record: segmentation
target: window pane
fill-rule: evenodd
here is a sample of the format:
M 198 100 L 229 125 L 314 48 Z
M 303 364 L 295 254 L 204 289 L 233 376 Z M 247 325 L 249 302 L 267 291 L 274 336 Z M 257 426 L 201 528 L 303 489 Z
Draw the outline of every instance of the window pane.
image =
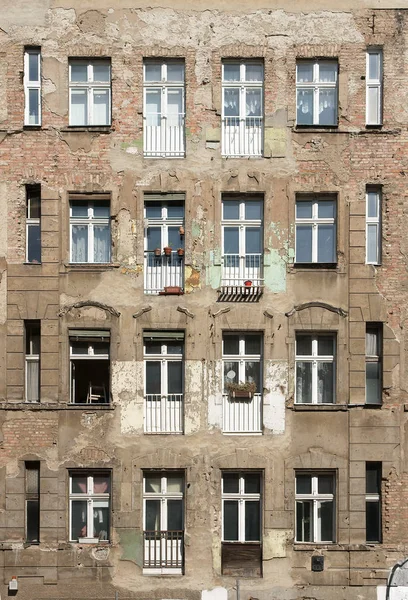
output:
M 182 500 L 170 500 L 170 498 L 167 502 L 167 529 L 170 531 L 179 531 L 183 530 Z
M 77 476 L 75 475 L 71 477 L 72 481 L 72 494 L 81 493 L 87 494 L 87 476 Z
M 108 219 L 110 215 L 110 207 L 108 202 L 96 202 L 92 204 L 93 212 L 93 217 L 96 218 L 101 218 Z
M 367 90 L 368 95 L 367 102 L 368 100 L 367 121 L 368 124 L 378 124 L 380 120 L 379 116 L 380 114 L 380 88 L 376 86 L 369 86 Z
M 29 402 L 38 402 L 40 398 L 40 365 L 39 360 L 33 360 L 29 361 L 26 361 L 26 400 Z
M 236 362 L 225 361 L 224 364 L 224 384 L 225 386 L 230 383 L 239 383 L 238 378 L 239 368 L 239 364 L 240 363 Z
M 239 89 L 235 88 L 225 88 L 224 91 L 224 116 L 228 117 L 229 116 L 239 116 Z
M 31 499 L 26 501 L 26 538 L 28 542 L 39 542 L 39 503 L 38 499 Z
M 146 506 L 145 525 L 146 531 L 160 531 L 161 529 L 160 512 L 160 508 L 161 500 L 152 500 L 148 499 L 150 500 L 146 500 Z
M 72 262 L 88 262 L 88 227 L 85 225 L 72 225 Z
M 28 93 L 29 115 L 29 124 L 34 125 L 39 124 L 39 100 L 40 90 L 36 89 L 29 89 Z
M 333 533 L 334 535 L 333 527 L 334 523 L 333 516 L 333 508 L 334 506 L 332 501 L 325 502 L 321 502 L 318 511 L 318 518 L 320 518 L 321 536 L 319 541 L 334 541 Z
M 179 355 L 183 353 L 183 346 L 182 342 L 178 342 L 176 341 L 174 342 L 167 342 L 167 354 L 175 355 Z
M 167 66 L 167 81 L 176 82 L 184 82 L 184 65 L 181 61 L 177 63 L 168 63 Z
M 41 217 L 41 203 L 40 192 L 36 191 L 29 190 L 27 193 L 27 209 L 26 214 L 27 218 L 38 219 Z
M 298 62 L 297 65 L 297 82 L 313 82 L 313 63 L 305 62 Z
M 296 263 L 312 263 L 312 225 L 302 225 L 296 224 Z
M 376 502 L 371 501 L 366 503 L 366 542 L 381 542 L 381 506 L 380 502 L 376 501 Z
M 368 76 L 369 80 L 373 80 L 378 81 L 380 78 L 380 54 L 378 53 L 369 53 L 368 56 Z
M 261 353 L 261 336 L 259 335 L 253 335 L 247 334 L 249 335 L 245 335 L 245 354 L 250 355 L 260 355 Z
M 224 81 L 240 81 L 240 65 L 236 63 L 224 63 L 223 68 L 223 77 Z
M 334 492 L 334 479 L 332 475 L 319 475 L 318 478 L 318 493 L 321 494 L 333 494 Z
M 239 353 L 239 336 L 237 335 L 225 335 L 223 338 L 223 354 L 226 355 L 238 355 Z
M 223 219 L 226 220 L 237 220 L 239 219 L 239 215 L 240 201 L 238 200 L 230 200 L 228 201 L 223 201 Z
M 337 125 L 337 108 L 336 104 L 337 98 L 336 89 L 319 89 L 319 125 Z
M 246 92 L 246 113 L 245 113 L 247 117 L 258 117 L 262 115 L 262 89 L 247 89 Z
M 371 263 L 378 263 L 378 241 L 379 243 L 378 236 L 378 224 L 367 224 L 367 261 Z
M 296 355 L 301 356 L 312 356 L 312 336 L 308 335 L 300 335 L 296 337 Z
M 87 125 L 87 94 L 86 90 L 72 89 L 71 92 L 71 102 L 70 121 L 71 125 Z
M 334 403 L 334 364 L 332 363 L 318 362 L 318 392 L 317 403 Z
M 93 100 L 94 104 L 93 109 L 93 125 L 109 125 L 109 95 L 110 95 L 108 90 L 93 90 Z
M 246 254 L 260 254 L 262 250 L 261 249 L 261 229 L 258 227 L 245 227 L 245 248 Z
M 261 220 L 263 211 L 263 200 L 251 200 L 245 202 L 245 220 Z
M 110 65 L 105 63 L 99 62 L 95 62 L 93 65 L 93 81 L 98 82 L 110 82 Z
M 167 126 L 175 127 L 179 125 L 179 115 L 183 113 L 183 95 L 181 89 L 170 89 L 167 93 Z
M 28 225 L 27 230 L 27 237 L 28 235 L 27 244 L 27 261 L 41 263 L 41 229 L 39 224 L 34 224 L 32 225 Z
M 168 244 L 171 248 L 173 252 L 177 250 L 180 246 L 181 248 L 182 244 L 180 237 L 179 228 L 178 226 L 176 227 L 169 227 L 168 230 Z
M 88 202 L 84 201 L 76 201 L 71 203 L 71 216 L 75 218 L 87 218 L 88 216 Z
M 161 81 L 162 77 L 161 76 L 161 65 L 159 64 L 147 63 L 145 65 L 145 81 L 149 82 L 150 81 L 157 81 L 155 82 Z
M 26 481 L 26 494 L 39 494 L 39 480 L 40 468 L 38 463 L 33 463 L 27 462 L 25 471 Z
M 182 202 L 170 202 L 167 206 L 167 218 L 170 219 L 177 219 L 182 220 L 184 217 L 184 203 Z
M 244 475 L 244 489 L 245 493 L 260 493 L 260 475 L 258 474 L 252 474 L 248 473 Z
M 296 476 L 296 493 L 299 494 L 311 494 L 312 490 L 312 480 L 311 475 L 307 474 L 299 474 L 297 475 Z
M 93 347 L 94 355 L 109 355 L 109 343 L 95 342 L 93 342 Z
M 336 216 L 336 202 L 332 200 L 330 201 L 323 200 L 319 200 L 318 203 L 318 218 L 335 218 Z
M 320 356 L 334 356 L 334 341 L 333 337 L 329 336 L 317 336 L 317 354 Z
M 381 494 L 381 463 L 375 462 L 366 462 L 366 494 Z
M 182 361 L 171 362 L 168 362 L 168 394 L 182 394 Z
M 145 203 L 145 210 L 146 218 L 151 219 L 161 219 L 162 215 L 162 204 L 159 202 L 152 202 L 150 201 Z
M 239 491 L 239 475 L 236 473 L 224 473 L 223 476 L 223 492 L 226 493 L 238 493 Z
M 251 362 L 245 361 L 245 381 L 250 382 L 254 382 L 256 385 L 256 392 L 261 392 L 260 369 L 260 362 Z
M 246 73 L 245 80 L 248 81 L 253 81 L 262 82 L 263 80 L 263 65 L 261 64 L 251 63 L 247 63 L 246 66 Z
M 161 95 L 160 90 L 146 90 L 146 113 L 148 117 L 147 120 L 147 125 L 152 126 L 160 126 L 160 120 L 159 116 L 161 113 Z
M 318 252 L 317 261 L 320 263 L 332 263 L 336 262 L 335 251 L 335 225 L 326 224 L 324 225 L 318 225 Z
M 374 191 L 370 191 L 368 192 L 367 193 L 367 216 L 373 218 L 379 217 L 378 212 L 378 196 L 379 196 L 378 192 Z
M 28 55 L 28 78 L 30 82 L 38 82 L 39 80 L 39 54 L 37 53 L 33 53 L 29 52 Z
M 146 364 L 146 383 L 145 381 L 146 394 L 161 394 L 161 363 L 158 361 L 147 361 Z
M 229 541 L 238 541 L 238 501 L 225 500 L 224 503 L 224 540 Z
M 87 537 L 87 500 L 74 500 L 71 504 L 71 540 L 77 540 L 81 537 Z
M 145 341 L 145 354 L 161 354 L 161 342 L 159 342 Z
M 312 403 L 312 362 L 296 362 L 296 403 Z
M 182 493 L 183 491 L 183 486 L 184 480 L 182 475 L 176 474 L 168 474 L 167 477 L 167 492 L 175 492 Z
M 102 540 L 109 540 L 109 500 L 93 500 L 93 527 L 94 525 L 93 537 Z
M 300 219 L 301 218 L 312 218 L 312 205 L 313 205 L 312 201 L 297 201 L 296 204 L 296 218 Z
M 297 501 L 296 504 L 296 540 L 299 542 L 308 542 L 312 541 L 312 534 L 313 530 L 312 521 L 312 503 L 307 501 Z
M 148 493 L 160 493 L 161 491 L 161 476 L 157 475 L 146 475 L 145 478 L 145 492 Z
M 94 263 L 108 263 L 110 260 L 110 228 L 108 224 L 103 226 L 94 226 Z
M 104 493 L 105 494 L 110 493 L 110 476 L 107 474 L 103 475 L 95 475 L 93 478 L 93 492 L 96 494 L 100 494 Z
M 239 227 L 224 227 L 224 254 L 239 254 Z
M 313 90 L 297 89 L 297 124 L 304 125 L 313 125 Z
M 71 354 L 74 355 L 88 355 L 89 351 L 89 346 L 88 342 L 71 341 Z
M 366 403 L 375 404 L 381 404 L 380 374 L 380 362 L 366 362 Z
M 72 62 L 71 65 L 71 81 L 74 82 L 85 82 L 88 80 L 87 71 L 87 65 L 76 62 Z
M 260 501 L 245 501 L 245 541 L 260 541 Z
M 152 251 L 156 248 L 162 249 L 161 231 L 161 227 L 147 227 L 147 250 Z
M 337 77 L 337 64 L 333 62 L 319 62 L 319 81 L 327 83 L 330 82 L 335 82 Z

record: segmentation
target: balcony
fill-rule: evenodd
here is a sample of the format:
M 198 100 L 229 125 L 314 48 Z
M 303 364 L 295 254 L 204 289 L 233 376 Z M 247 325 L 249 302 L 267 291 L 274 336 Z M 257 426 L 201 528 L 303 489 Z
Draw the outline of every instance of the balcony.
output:
M 227 254 L 223 256 L 223 267 L 221 285 L 219 292 L 219 301 L 242 301 L 253 302 L 258 301 L 263 292 L 263 254 L 248 254 L 241 256 L 237 254 Z
M 222 120 L 222 155 L 230 157 L 253 156 L 262 157 L 263 145 L 263 117 L 248 117 L 244 118 L 234 117 L 224 117 Z
M 179 288 L 182 293 L 184 281 L 184 256 L 179 256 L 176 251 L 171 253 L 169 256 L 163 255 L 156 256 L 154 251 L 145 252 L 145 280 L 144 285 L 145 293 L 150 294 L 158 294 L 165 291 L 167 287 Z
M 147 394 L 145 397 L 145 433 L 157 433 L 178 434 L 183 433 L 183 394 L 169 394 L 165 395 L 159 394 Z
M 144 157 L 161 157 L 176 158 L 185 156 L 185 117 L 184 113 L 166 116 L 161 113 L 149 113 L 147 117 L 144 117 Z
M 262 394 L 256 393 L 249 399 L 235 398 L 227 394 L 223 394 L 223 433 L 238 433 L 245 434 L 262 433 Z
M 144 543 L 143 567 L 145 571 L 147 569 L 159 570 L 177 570 L 181 573 L 183 568 L 184 558 L 183 554 L 184 544 L 184 531 L 143 531 Z

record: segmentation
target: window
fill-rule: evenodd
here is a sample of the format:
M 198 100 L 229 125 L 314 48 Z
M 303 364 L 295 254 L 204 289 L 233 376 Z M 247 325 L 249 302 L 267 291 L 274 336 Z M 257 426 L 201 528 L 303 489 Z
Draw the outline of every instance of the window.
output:
M 103 200 L 93 201 L 89 200 L 73 200 L 70 204 L 70 232 L 71 246 L 70 259 L 72 263 L 109 263 L 111 258 L 110 229 L 110 210 L 109 201 Z
M 71 402 L 75 404 L 105 404 L 110 402 L 109 384 L 110 332 L 103 330 L 69 330 L 70 344 L 70 388 Z
M 381 264 L 381 190 L 377 188 L 367 187 L 366 194 L 366 264 Z
M 223 400 L 223 431 L 230 433 L 262 433 L 262 371 L 261 367 L 262 361 L 262 335 L 255 333 L 224 333 L 223 338 L 223 377 L 224 381 Z
M 39 48 L 26 48 L 24 54 L 24 86 L 25 106 L 24 125 L 29 126 L 41 126 L 41 52 Z
M 303 264 L 309 263 L 332 264 L 337 262 L 336 243 L 336 200 L 330 197 L 310 196 L 296 199 L 296 263 Z
M 337 61 L 331 60 L 317 60 L 313 61 L 303 60 L 298 60 L 296 67 L 297 116 L 297 125 L 337 126 L 337 105 L 338 65 Z
M 41 329 L 40 320 L 34 321 L 25 321 L 25 400 L 28 402 L 40 402 L 40 327 Z
M 222 285 L 230 287 L 240 286 L 257 287 L 263 285 L 263 198 L 249 196 L 231 197 L 225 196 L 222 201 L 222 222 L 223 252 L 222 261 L 223 265 L 222 278 Z
M 335 402 L 335 336 L 328 334 L 296 334 L 296 387 L 295 402 L 299 404 L 331 404 Z
M 26 542 L 29 543 L 39 543 L 40 539 L 40 462 L 29 461 L 25 463 L 25 520 Z
M 382 401 L 382 326 L 380 325 L 367 323 L 366 326 L 366 403 L 371 404 L 380 405 Z
M 80 471 L 70 474 L 70 487 L 69 491 L 70 511 L 70 528 L 69 537 L 70 541 L 85 542 L 92 542 L 105 541 L 109 540 L 111 478 L 109 472 L 89 472 Z
M 72 126 L 105 126 L 110 125 L 111 119 L 111 68 L 110 61 L 98 59 L 94 60 L 70 59 L 69 64 L 69 92 L 70 96 L 69 109 L 69 124 Z
M 382 121 L 382 50 L 380 49 L 372 48 L 367 50 L 366 57 L 366 123 L 368 126 L 373 125 L 381 125 Z
M 317 474 L 313 473 L 296 473 L 296 542 L 335 542 L 335 479 L 334 474 L 328 473 Z
M 366 462 L 366 542 L 376 542 L 378 543 L 382 541 L 382 521 L 381 494 L 382 462 Z
M 183 157 L 185 153 L 185 110 L 184 89 L 185 73 L 184 62 L 180 60 L 168 60 L 164 61 L 146 60 L 144 64 L 144 155 L 148 157 Z
M 145 374 L 145 432 L 150 433 L 183 433 L 183 368 L 184 332 L 156 331 L 144 331 Z
M 145 221 L 145 292 L 151 294 L 166 293 L 182 293 L 183 287 L 184 263 L 184 194 L 154 194 L 146 196 L 144 209 Z
M 222 116 L 222 155 L 227 156 L 262 156 L 263 110 L 263 63 L 258 61 L 224 61 L 222 65 L 222 81 L 223 93 Z
M 184 558 L 184 474 L 180 472 L 159 472 L 145 472 L 143 481 L 144 511 L 144 570 L 152 569 L 166 573 L 168 568 L 174 573 L 176 569 L 181 573 L 183 568 Z
M 26 188 L 26 262 L 31 263 L 41 263 L 41 185 L 27 185 Z

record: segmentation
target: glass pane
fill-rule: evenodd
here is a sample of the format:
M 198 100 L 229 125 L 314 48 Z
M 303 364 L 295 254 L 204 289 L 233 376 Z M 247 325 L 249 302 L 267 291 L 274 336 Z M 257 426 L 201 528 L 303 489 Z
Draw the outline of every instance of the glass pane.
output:
M 161 342 L 159 342 L 145 341 L 145 354 L 161 354 Z
M 246 113 L 245 113 L 247 117 L 258 117 L 262 115 L 262 89 L 247 89 L 246 92 Z
M 36 89 L 29 89 L 28 94 L 28 99 L 29 107 L 28 105 L 29 117 L 29 124 L 34 125 L 39 124 L 39 98 L 40 90 Z
M 248 473 L 244 475 L 244 489 L 245 493 L 260 493 L 260 475 L 258 474 L 248 474 Z
M 334 356 L 334 340 L 332 336 L 326 336 L 317 336 L 317 347 L 318 345 L 317 352 L 318 356 Z
M 239 254 L 239 227 L 224 227 L 224 254 Z
M 39 360 L 32 361 L 26 361 L 26 400 L 29 402 L 38 402 L 40 398 L 40 367 Z
M 100 62 L 95 62 L 93 66 L 93 82 L 110 82 L 110 65 L 106 63 Z
M 31 463 L 26 463 L 25 478 L 26 476 L 26 493 L 31 494 L 39 494 L 39 466 Z
M 324 225 L 318 225 L 317 231 L 318 233 L 318 248 L 317 263 L 336 263 L 335 248 L 335 224 L 326 224 Z
M 179 531 L 183 530 L 183 507 L 182 500 L 173 500 L 169 499 L 167 502 L 167 530 L 172 531 Z
M 106 494 L 110 493 L 110 478 L 109 474 L 105 474 L 103 475 L 94 475 L 93 480 L 93 492 L 96 494 L 102 494 L 102 493 Z
M 184 203 L 182 202 L 170 202 L 167 206 L 167 218 L 170 219 L 175 219 L 182 220 L 184 217 Z
M 39 503 L 38 499 L 26 500 L 26 538 L 28 542 L 39 542 Z
M 245 541 L 260 541 L 260 501 L 245 501 Z
M 371 501 L 366 503 L 366 542 L 381 542 L 381 505 L 379 501 Z
M 261 231 L 260 227 L 245 227 L 245 254 L 260 254 L 262 251 L 261 245 L 262 245 L 261 235 Z
M 312 479 L 311 475 L 307 474 L 298 474 L 296 477 L 296 494 L 311 494 L 312 492 Z
M 297 224 L 296 227 L 296 259 L 295 259 L 297 263 L 312 263 L 312 225 L 301 225 Z
M 313 63 L 307 62 L 302 62 L 302 61 L 297 63 L 297 82 L 313 82 Z
M 179 228 L 178 226 L 176 227 L 169 227 L 168 230 L 168 246 L 170 246 L 173 252 L 177 250 L 177 248 L 181 247 L 182 246 L 182 242 L 180 238 Z
M 158 361 L 146 361 L 146 380 L 145 384 L 146 394 L 161 394 L 161 363 Z
M 229 383 L 239 383 L 238 379 L 239 369 L 239 363 L 235 362 L 225 361 L 224 364 L 224 384 L 225 388 Z
M 334 523 L 333 506 L 333 501 L 328 501 L 326 502 L 321 502 L 318 511 L 318 517 L 320 520 L 321 533 L 319 541 L 335 541 L 333 536 L 334 532 L 333 527 Z
M 41 214 L 41 199 L 39 194 L 29 190 L 27 201 L 27 218 L 40 218 Z
M 380 362 L 366 362 L 366 403 L 371 404 L 381 404 L 380 367 Z
M 31 225 L 29 224 L 27 228 L 27 237 L 28 235 L 27 244 L 27 261 L 34 263 L 41 263 L 41 229 L 39 224 L 35 224 Z
M 146 113 L 148 118 L 147 121 L 147 125 L 152 126 L 156 126 L 160 125 L 161 103 L 161 94 L 160 90 L 146 90 Z
M 74 355 L 88 355 L 89 351 L 89 346 L 88 342 L 85 342 L 71 341 L 71 354 Z
M 368 192 L 367 193 L 367 217 L 374 218 L 378 217 L 378 192 L 374 191 L 370 191 Z
M 181 394 L 183 390 L 182 389 L 182 361 L 176 361 L 174 362 L 172 361 L 167 363 L 168 367 L 168 394 Z
M 149 201 L 145 203 L 145 210 L 146 218 L 151 219 L 161 219 L 162 215 L 162 204 L 159 202 L 153 202 Z
M 246 66 L 246 71 L 245 80 L 248 81 L 253 81 L 262 82 L 263 80 L 263 65 L 261 64 L 251 63 L 247 63 Z
M 72 125 L 87 125 L 87 90 L 73 89 L 71 91 L 70 123 Z
M 176 341 L 174 342 L 167 342 L 167 354 L 175 355 L 179 355 L 183 353 L 183 346 L 182 342 Z
M 296 540 L 299 542 L 308 542 L 312 541 L 312 533 L 313 529 L 312 522 L 312 503 L 307 501 L 297 501 L 296 504 Z
M 240 207 L 240 200 L 230 200 L 226 201 L 223 201 L 223 220 L 238 220 L 240 215 L 239 211 Z
M 313 90 L 297 89 L 297 124 L 302 125 L 313 125 Z
M 183 95 L 181 89 L 169 89 L 167 95 L 167 125 L 170 127 L 176 127 L 180 125 L 179 119 L 179 115 L 183 114 Z
M 184 480 L 182 475 L 178 474 L 168 474 L 167 477 L 167 492 L 171 493 L 178 492 L 176 493 L 181 493 L 183 492 L 183 488 Z
M 73 494 L 82 493 L 87 493 L 87 476 L 83 476 L 75 475 L 71 477 L 72 483 L 72 492 Z
M 337 63 L 333 62 L 319 62 L 319 81 L 327 83 L 330 82 L 336 82 L 337 74 Z
M 224 91 L 224 116 L 228 117 L 229 116 L 239 116 L 239 88 L 225 88 Z
M 337 98 L 336 89 L 320 89 L 319 92 L 319 121 L 318 121 L 320 125 L 337 125 L 337 105 L 336 107 Z
M 312 403 L 312 362 L 296 362 L 296 403 Z
M 259 393 L 261 392 L 260 369 L 260 362 L 250 361 L 245 362 L 245 382 L 254 382 L 256 385 L 256 392 Z
M 312 205 L 313 205 L 312 201 L 297 201 L 296 204 L 296 217 L 297 219 L 306 218 L 312 218 Z
M 173 63 L 167 63 L 167 81 L 176 82 L 184 82 L 184 64 L 181 62 L 177 62 Z
M 312 336 L 308 335 L 298 335 L 296 338 L 296 355 L 301 356 L 312 356 Z
M 37 53 L 33 53 L 29 52 L 28 55 L 28 78 L 30 82 L 38 82 L 39 80 L 39 54 Z
M 381 463 L 373 462 L 366 462 L 366 494 L 381 494 Z
M 256 334 L 257 335 L 246 334 L 244 340 L 245 338 L 245 355 L 261 355 L 261 336 Z
M 72 262 L 88 262 L 88 227 L 85 225 L 72 225 Z
M 238 541 L 238 501 L 226 500 L 224 502 L 224 540 L 229 541 Z
M 71 540 L 77 540 L 81 537 L 87 537 L 87 500 L 74 500 L 71 504 Z
M 83 64 L 76 62 L 71 62 L 71 81 L 74 82 L 85 82 L 88 80 L 87 69 L 87 65 L 82 63 Z
M 378 327 L 372 327 L 366 326 L 366 355 L 371 356 L 378 357 L 380 353 L 379 342 L 380 337 L 379 335 L 379 331 Z
M 321 494 L 333 494 L 334 492 L 334 479 L 332 475 L 319 475 L 318 478 L 318 493 Z
M 239 353 L 239 336 L 237 335 L 225 335 L 223 338 L 223 354 L 226 355 L 238 355 Z
M 149 63 L 145 63 L 145 81 L 149 82 L 152 81 L 157 81 L 155 82 L 161 81 L 162 77 L 161 76 L 161 65 L 159 64 Z
M 93 93 L 93 125 L 109 125 L 109 97 L 110 95 L 108 90 L 94 90 Z
M 318 362 L 318 394 L 317 403 L 334 403 L 334 364 L 332 363 Z
M 94 525 L 93 537 L 102 540 L 109 540 L 109 503 L 108 499 L 103 501 L 93 501 L 93 527 Z
M 161 531 L 160 508 L 161 500 L 152 500 L 148 499 L 150 500 L 146 500 L 146 504 L 145 527 L 146 531 Z
M 93 342 L 93 347 L 94 355 L 109 355 L 109 343 L 95 342 Z
M 224 473 L 223 476 L 223 492 L 226 493 L 238 493 L 239 491 L 239 477 L 238 473 Z
M 96 218 L 102 218 L 106 219 L 109 218 L 110 214 L 110 207 L 108 202 L 96 202 L 92 204 L 93 212 L 93 217 Z
M 162 232 L 161 227 L 147 227 L 147 250 L 152 251 L 157 248 L 162 249 L 162 245 L 161 234 Z
M 161 476 L 157 475 L 145 475 L 145 492 L 148 493 L 160 493 L 161 491 Z
M 94 226 L 94 263 L 108 263 L 110 260 L 110 229 L 109 225 L 103 225 L 99 226 Z
M 368 57 L 368 76 L 369 80 L 380 81 L 380 53 L 369 52 Z
M 75 218 L 88 218 L 88 202 L 84 201 L 76 201 L 71 203 L 71 216 Z
M 226 81 L 240 81 L 240 65 L 236 63 L 224 63 L 223 68 L 223 80 Z
M 251 200 L 245 202 L 245 220 L 261 220 L 263 213 L 263 200 Z
M 336 216 L 336 202 L 332 200 L 331 201 L 327 201 L 319 200 L 318 203 L 318 218 L 335 218 Z
M 368 104 L 367 117 L 367 124 L 380 124 L 380 88 L 378 87 L 369 86 L 367 90 L 368 96 L 367 100 Z

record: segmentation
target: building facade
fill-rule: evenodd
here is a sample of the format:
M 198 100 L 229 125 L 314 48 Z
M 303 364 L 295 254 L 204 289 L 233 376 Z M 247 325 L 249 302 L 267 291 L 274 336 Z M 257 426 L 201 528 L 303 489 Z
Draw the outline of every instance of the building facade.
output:
M 0 593 L 28 600 L 117 598 L 200 600 L 384 599 L 391 568 L 408 554 L 407 376 L 406 363 L 407 240 L 408 104 L 404 100 L 408 83 L 408 7 L 391 1 L 285 2 L 278 0 L 228 3 L 47 0 L 5 2 L 0 33 Z

